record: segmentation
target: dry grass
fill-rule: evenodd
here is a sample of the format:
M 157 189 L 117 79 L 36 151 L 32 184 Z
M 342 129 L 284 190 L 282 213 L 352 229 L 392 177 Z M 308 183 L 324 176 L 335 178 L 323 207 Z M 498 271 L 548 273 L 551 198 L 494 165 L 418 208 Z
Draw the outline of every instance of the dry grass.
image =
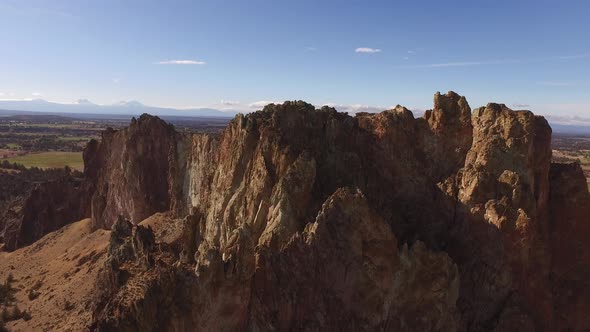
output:
M 586 176 L 589 190 L 590 190 L 590 150 L 569 151 L 567 150 L 553 150 L 553 159 L 557 161 L 567 161 L 572 162 L 576 161 L 580 162 L 580 164 Z
M 106 256 L 106 249 L 110 232 L 102 230 L 91 232 L 90 219 L 71 224 L 55 232 L 51 233 L 29 246 L 10 253 L 0 251 L 0 280 L 5 280 L 10 273 L 14 276 L 12 287 L 17 290 L 14 303 L 18 305 L 22 318 L 5 323 L 7 328 L 11 331 L 84 331 L 91 318 L 91 297 L 98 270 Z M 79 257 L 93 257 L 80 265 Z M 34 299 L 30 299 L 32 291 Z
M 79 170 L 83 170 L 84 166 L 81 152 L 45 152 L 41 153 L 35 153 L 9 158 L 8 159 L 9 162 L 22 164 L 27 167 L 50 168 L 63 168 L 64 166 L 68 166 L 73 169 Z

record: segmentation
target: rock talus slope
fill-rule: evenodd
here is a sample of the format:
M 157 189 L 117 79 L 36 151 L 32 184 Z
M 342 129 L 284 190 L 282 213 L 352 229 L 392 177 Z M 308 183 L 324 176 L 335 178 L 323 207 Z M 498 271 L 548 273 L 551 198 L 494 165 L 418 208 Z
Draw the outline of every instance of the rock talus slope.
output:
M 305 102 L 285 102 L 245 116 L 239 114 L 220 135 L 181 134 L 159 119 L 144 115 L 122 131 L 106 131 L 101 142 L 92 142 L 85 153 L 86 172 L 96 190 L 92 199 L 93 226 L 113 229 L 108 258 L 100 274 L 92 328 L 102 331 L 275 330 L 503 331 L 516 330 L 531 331 L 582 330 L 590 328 L 586 313 L 590 308 L 588 276 L 590 248 L 584 241 L 589 237 L 590 197 L 578 166 L 551 164 L 550 129 L 545 120 L 526 111 L 513 111 L 497 103 L 472 111 L 465 98 L 451 92 L 434 96 L 434 108 L 419 119 L 402 106 L 377 114 L 358 113 L 353 117 L 328 107 L 317 109 Z M 167 212 L 135 225 L 156 212 Z

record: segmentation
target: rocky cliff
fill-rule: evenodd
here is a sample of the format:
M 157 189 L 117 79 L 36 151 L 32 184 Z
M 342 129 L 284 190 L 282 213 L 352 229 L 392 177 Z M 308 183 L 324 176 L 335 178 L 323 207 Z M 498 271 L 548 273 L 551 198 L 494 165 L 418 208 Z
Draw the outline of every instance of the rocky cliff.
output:
M 101 272 L 92 328 L 101 331 L 117 330 L 174 331 L 197 330 L 335 330 L 530 331 L 582 330 L 590 328 L 586 313 L 589 309 L 590 246 L 583 241 L 589 237 L 590 198 L 579 166 L 551 164 L 551 130 L 546 121 L 527 111 L 512 111 L 503 105 L 493 104 L 472 111 L 465 98 L 452 92 L 434 95 L 434 108 L 419 119 L 402 106 L 377 114 L 358 113 L 353 117 L 328 107 L 317 109 L 303 101 L 266 106 L 262 111 L 236 117 L 220 135 L 180 134 L 157 118 L 144 115 L 122 131 L 106 131 L 101 142 L 92 142 L 85 152 L 86 174 L 96 189 L 91 203 L 94 227 L 114 227 L 107 262 Z M 136 224 L 157 212 L 166 212 Z
M 88 185 L 83 179 L 77 178 L 66 173 L 54 179 L 42 181 L 33 184 L 31 189 L 21 196 L 10 200 L 0 213 L 0 242 L 3 242 L 4 249 L 11 251 L 33 243 L 44 235 L 72 222 L 80 220 L 90 215 L 90 189 Z
M 138 222 L 155 213 L 171 209 L 176 193 L 173 189 L 175 185 L 174 180 L 178 173 L 176 169 L 177 145 L 181 141 L 173 126 L 166 123 L 158 118 L 144 115 L 137 121 L 134 117 L 131 124 L 128 128 L 118 131 L 109 129 L 103 132 L 100 144 L 93 139 L 84 150 L 85 175 L 94 188 L 94 193 L 92 197 L 92 219 L 95 227 L 110 227 L 119 215 L 126 217 L 134 222 Z

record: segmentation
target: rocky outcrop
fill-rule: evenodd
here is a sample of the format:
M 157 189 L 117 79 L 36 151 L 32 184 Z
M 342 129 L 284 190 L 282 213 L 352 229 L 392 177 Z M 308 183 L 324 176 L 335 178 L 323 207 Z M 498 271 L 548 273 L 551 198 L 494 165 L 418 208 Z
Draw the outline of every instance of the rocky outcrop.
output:
M 120 215 L 136 223 L 155 213 L 175 209 L 176 192 L 177 160 L 177 145 L 179 136 L 175 131 L 173 127 L 156 117 L 143 115 L 138 119 L 133 119 L 129 127 L 119 131 L 107 130 L 102 133 L 101 142 L 91 141 L 84 152 L 85 168 L 85 175 L 95 187 L 91 202 L 93 223 L 96 228 L 109 228 Z
M 56 230 L 69 223 L 83 219 L 90 216 L 89 193 L 88 185 L 82 180 L 68 175 L 65 175 L 57 179 L 36 183 L 30 191 L 23 197 L 11 200 L 7 206 L 0 214 L 2 241 L 5 249 L 11 251 L 33 243 L 48 233 Z
M 160 257 L 156 260 L 154 232 L 149 227 L 135 226 L 120 216 L 112 226 L 111 236 L 108 248 L 108 255 L 103 268 L 100 270 L 95 290 L 95 325 L 91 328 L 103 331 L 117 330 L 119 331 L 160 330 L 159 325 L 170 321 L 155 313 L 156 308 L 162 306 L 161 312 L 170 312 L 171 306 L 165 304 L 163 299 L 174 298 L 176 285 L 169 278 L 168 271 L 160 266 L 169 267 L 160 261 L 166 257 Z
M 550 275 L 554 299 L 553 306 L 555 312 L 562 313 L 556 317 L 558 330 L 570 330 L 580 331 L 586 329 L 590 326 L 590 318 L 587 313 L 590 306 L 590 249 L 588 243 L 588 234 L 590 234 L 590 195 L 586 186 L 584 174 L 579 164 L 552 164 L 549 175 L 550 183 L 550 201 L 549 245 L 551 250 L 552 260 Z
M 449 253 L 461 267 L 463 279 L 459 305 L 469 330 L 483 330 L 488 325 L 506 326 L 504 320 L 510 320 L 509 326 L 513 329 L 537 330 L 541 327 L 534 322 L 552 321 L 551 296 L 547 285 L 550 260 L 546 246 L 547 203 L 549 190 L 548 173 L 551 156 L 550 143 L 551 130 L 546 121 L 528 112 L 514 112 L 504 105 L 490 104 L 483 108 L 475 110 L 472 118 L 473 128 L 473 142 L 465 161 L 465 165 L 457 174 L 457 210 L 459 225 L 452 237 Z M 512 302 L 518 302 L 517 308 L 512 307 Z
M 208 244 L 200 246 L 196 256 L 196 271 L 188 271 L 181 261 L 173 262 L 174 250 L 167 246 L 154 249 L 152 228 L 136 227 L 121 218 L 113 225 L 108 257 L 97 288 L 99 295 L 94 329 L 131 331 L 144 330 L 172 331 L 177 330 L 303 330 L 350 329 L 360 330 L 421 328 L 440 331 L 458 328 L 460 322 L 455 304 L 458 296 L 459 280 L 457 267 L 445 253 L 432 253 L 420 242 L 398 248 L 396 239 L 388 225 L 370 209 L 362 193 L 341 189 L 327 199 L 314 222 L 307 225 L 303 232 L 296 232 L 282 249 L 274 250 L 267 246 L 254 247 L 247 227 L 234 232 L 223 251 Z M 172 224 L 179 221 L 167 220 Z
M 590 308 L 583 295 L 571 295 L 573 289 L 590 290 L 584 279 L 590 266 L 582 239 L 588 238 L 588 192 L 577 171 L 568 171 L 570 166 L 551 165 L 550 128 L 545 120 L 526 111 L 515 112 L 500 104 L 490 104 L 472 112 L 465 98 L 451 92 L 434 96 L 434 109 L 417 119 L 403 106 L 377 114 L 360 113 L 353 117 L 328 107 L 317 109 L 305 102 L 285 102 L 245 116 L 239 114 L 220 135 L 180 135 L 161 120 L 145 115 L 122 131 L 105 133 L 101 143 L 92 143 L 86 151 L 87 175 L 97 189 L 91 206 L 96 227 L 109 227 L 121 214 L 135 223 L 156 212 L 169 211 L 147 224 L 170 225 L 155 229 L 157 245 L 139 246 L 144 254 L 129 254 L 125 264 L 105 265 L 105 277 L 124 270 L 124 277 L 104 288 L 109 291 L 96 306 L 94 327 L 100 330 L 322 330 L 330 328 L 343 330 L 526 331 L 582 330 L 590 327 L 583 314 Z M 566 199 L 571 191 L 577 199 L 574 205 Z M 576 259 L 559 261 L 569 253 Z M 578 240 L 563 244 L 569 235 Z
M 362 193 L 340 188 L 326 200 L 314 222 L 307 225 L 304 231 L 296 234 L 280 252 L 264 248 L 257 250 L 248 330 L 327 330 L 403 330 L 407 329 L 441 331 L 456 330 L 459 324 L 455 305 L 458 296 L 459 280 L 457 267 L 446 254 L 430 252 L 419 240 L 409 249 L 407 243 L 398 249 L 398 244 L 390 228 L 368 205 Z

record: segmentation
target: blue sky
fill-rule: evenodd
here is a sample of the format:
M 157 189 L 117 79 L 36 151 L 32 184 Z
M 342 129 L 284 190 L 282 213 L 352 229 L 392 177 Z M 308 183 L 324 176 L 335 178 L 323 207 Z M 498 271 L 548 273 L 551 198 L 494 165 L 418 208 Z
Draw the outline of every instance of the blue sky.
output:
M 103 105 L 123 100 L 137 100 L 150 105 L 182 108 L 207 106 L 220 108 L 251 109 L 266 101 L 302 99 L 318 105 L 327 104 L 339 105 L 343 108 L 384 107 L 401 104 L 413 109 L 431 108 L 433 92 L 453 90 L 467 96 L 472 108 L 493 101 L 502 102 L 514 108 L 526 108 L 542 114 L 590 116 L 590 1 L 306 1 L 255 0 L 245 1 L 110 1 L 52 1 L 0 0 L 0 99 L 41 98 L 62 103 L 84 98 Z

